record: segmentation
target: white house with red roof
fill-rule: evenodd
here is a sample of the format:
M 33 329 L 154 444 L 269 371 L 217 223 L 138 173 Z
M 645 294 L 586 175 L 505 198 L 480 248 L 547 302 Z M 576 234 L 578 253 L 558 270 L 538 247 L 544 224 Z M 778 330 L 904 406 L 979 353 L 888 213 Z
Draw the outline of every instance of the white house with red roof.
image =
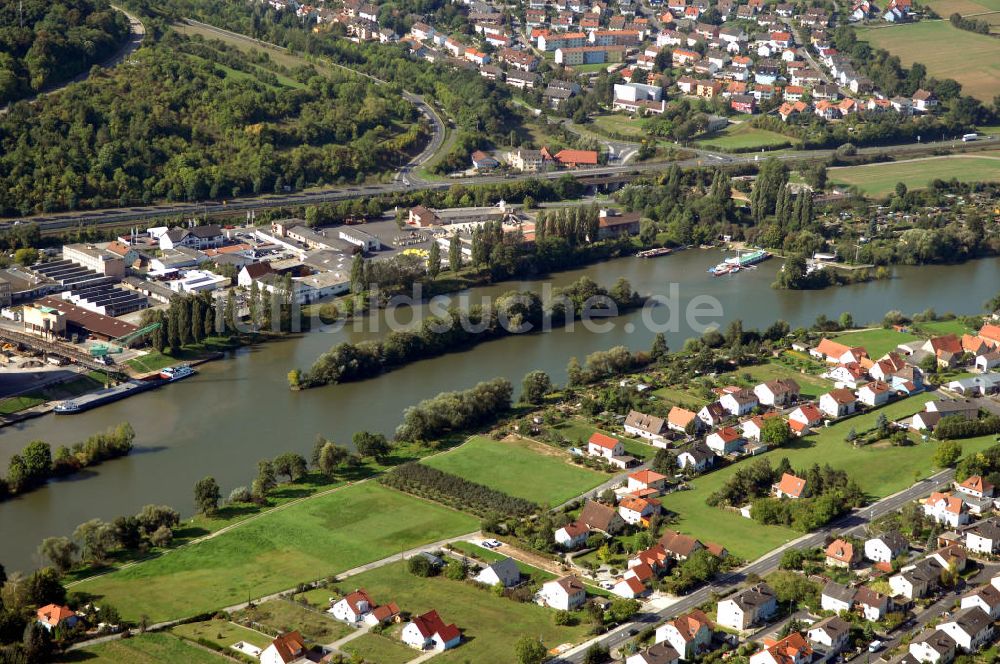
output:
M 1000 325 L 989 323 L 985 323 L 978 332 L 978 336 L 991 344 L 995 347 L 1000 347 Z
M 357 589 L 334 604 L 328 611 L 337 619 L 350 623 L 360 622 L 365 616 L 374 609 L 376 605 L 364 589 Z
M 857 396 L 860 402 L 870 407 L 877 407 L 887 404 L 892 393 L 890 385 L 880 380 L 876 380 L 862 386 L 858 391 Z
M 829 566 L 845 568 L 849 568 L 855 564 L 860 558 L 860 550 L 847 540 L 841 539 L 836 539 L 826 548 L 825 555 L 825 562 Z
M 955 482 L 955 489 L 959 492 L 977 499 L 987 498 L 991 498 L 995 496 L 995 486 L 986 480 L 980 475 L 972 475 L 962 482 Z
M 784 473 L 779 482 L 773 485 L 772 490 L 776 498 L 786 498 L 795 499 L 803 497 L 806 487 L 806 480 L 798 477 L 789 473 Z
M 817 345 L 809 351 L 811 355 L 832 364 L 839 364 L 853 361 L 857 361 L 859 352 L 864 352 L 864 349 L 859 347 L 853 348 L 832 340 L 825 338 Z
M 455 624 L 446 625 L 434 609 L 414 618 L 402 629 L 401 640 L 408 645 L 422 650 L 429 649 L 438 651 L 450 649 L 460 644 L 461 640 L 461 633 Z
M 284 634 L 280 634 L 272 641 L 270 645 L 261 652 L 259 657 L 261 664 L 290 664 L 304 658 L 306 651 L 306 644 L 299 631 L 293 631 Z
M 666 642 L 686 660 L 690 660 L 695 656 L 707 650 L 710 646 L 713 634 L 712 622 L 704 612 L 698 608 L 671 620 L 657 628 L 654 639 L 655 643 Z
M 820 396 L 819 407 L 822 412 L 832 418 L 839 418 L 854 413 L 857 406 L 857 399 L 855 395 L 851 390 L 844 388 L 838 388 Z
M 821 425 L 823 418 L 823 414 L 815 404 L 807 403 L 799 406 L 788 415 L 790 425 L 794 422 L 798 422 L 809 428 Z
M 780 640 L 764 639 L 764 648 L 750 657 L 749 664 L 806 664 L 812 660 L 813 650 L 802 635 L 798 632 L 794 632 Z
M 691 422 L 695 423 L 696 430 L 702 425 L 695 412 L 675 406 L 674 405 L 668 413 L 667 422 L 668 429 L 682 433 L 685 433 L 688 426 Z
M 624 455 L 624 448 L 621 442 L 617 439 L 599 432 L 595 432 L 588 441 L 588 454 L 591 456 L 598 456 L 610 460 L 614 457 Z
M 57 628 L 71 628 L 75 626 L 79 619 L 77 613 L 65 605 L 50 604 L 36 609 L 36 620 L 40 624 L 47 630 L 51 632 Z
M 705 440 L 706 445 L 715 453 L 721 455 L 731 454 L 736 452 L 743 448 L 745 442 L 742 436 L 735 428 L 727 426 L 720 429 L 708 435 Z
M 618 507 L 619 515 L 628 523 L 632 525 L 648 525 L 650 517 L 660 512 L 660 504 L 658 500 L 627 496 L 620 501 Z
M 630 569 L 628 573 L 618 579 L 613 587 L 611 592 L 620 597 L 627 599 L 636 599 L 648 596 L 651 592 L 649 588 L 634 572 L 642 567 Z
M 925 501 L 923 507 L 925 515 L 940 523 L 954 528 L 969 522 L 969 515 L 965 504 L 960 497 L 955 496 L 950 493 L 934 492 Z
M 644 469 L 630 474 L 628 477 L 627 488 L 628 492 L 638 492 L 652 489 L 659 493 L 665 489 L 667 477 L 652 470 Z
M 576 576 L 570 575 L 543 584 L 539 594 L 546 605 L 559 610 L 575 610 L 584 604 L 586 599 L 586 592 L 583 584 Z
M 575 521 L 555 530 L 554 537 L 554 541 L 563 548 L 571 550 L 582 547 L 585 543 L 590 534 L 590 530 L 585 524 Z
M 640 565 L 649 565 L 655 572 L 660 573 L 664 572 L 667 568 L 670 555 L 662 545 L 657 543 L 644 550 L 637 553 L 627 561 L 627 567 L 631 568 Z

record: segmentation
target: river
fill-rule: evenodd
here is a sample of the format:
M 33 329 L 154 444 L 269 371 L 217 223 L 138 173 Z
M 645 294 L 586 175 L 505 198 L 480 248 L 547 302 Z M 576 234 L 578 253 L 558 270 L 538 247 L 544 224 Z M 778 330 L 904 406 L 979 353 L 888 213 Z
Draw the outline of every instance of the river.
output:
M 578 325 L 574 330 L 507 337 L 465 351 L 416 363 L 375 379 L 293 393 L 287 389 L 286 374 L 292 366 L 305 367 L 337 341 L 372 336 L 366 331 L 313 332 L 296 338 L 238 351 L 229 359 L 200 366 L 197 377 L 72 417 L 49 415 L 0 430 L 0 467 L 5 469 L 10 455 L 37 438 L 56 445 L 73 443 L 97 431 L 128 419 L 136 429 L 136 449 L 130 454 L 0 505 L 0 561 L 9 569 L 27 569 L 37 564 L 35 549 L 44 536 L 69 535 L 77 524 L 96 516 L 104 519 L 135 512 L 148 503 L 169 504 L 189 515 L 193 510 L 192 489 L 197 479 L 213 474 L 227 495 L 234 486 L 249 485 L 260 459 L 293 449 L 308 456 L 317 433 L 343 443 L 361 429 L 392 433 L 405 407 L 442 391 L 466 388 L 487 377 L 506 376 L 516 384 L 531 369 L 547 370 L 556 382 L 564 382 L 567 359 L 623 343 L 634 349 L 648 348 L 655 333 L 642 324 L 642 311 L 613 319 L 613 330 L 601 334 Z M 723 313 L 719 325 L 740 317 L 747 327 L 764 327 L 780 317 L 794 326 L 811 324 L 820 313 L 834 318 L 849 310 L 857 322 L 879 321 L 890 308 L 912 314 L 933 306 L 938 312 L 975 313 L 1000 289 L 1000 259 L 986 259 L 953 266 L 900 267 L 894 279 L 819 291 L 795 292 L 770 289 L 781 262 L 775 259 L 737 275 L 715 278 L 705 271 L 721 258 L 718 251 L 693 250 L 655 259 L 624 258 L 556 275 L 550 280 L 555 286 L 567 284 L 585 273 L 607 287 L 624 275 L 641 294 L 669 295 L 675 283 L 682 309 L 698 295 L 715 297 Z M 523 281 L 475 289 L 471 296 L 498 295 L 514 288 L 540 290 L 540 281 Z M 676 332 L 667 332 L 668 344 L 676 350 L 694 331 L 682 320 Z M 665 322 L 666 307 L 654 311 L 657 323 Z

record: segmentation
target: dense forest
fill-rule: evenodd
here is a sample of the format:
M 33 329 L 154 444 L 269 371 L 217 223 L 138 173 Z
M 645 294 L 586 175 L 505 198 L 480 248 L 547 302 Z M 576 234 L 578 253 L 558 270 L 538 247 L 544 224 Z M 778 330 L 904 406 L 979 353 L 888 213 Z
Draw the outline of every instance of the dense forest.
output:
M 183 200 L 215 199 L 354 179 L 385 168 L 422 142 L 415 109 L 398 94 L 352 74 L 321 76 L 309 67 L 286 73 L 225 45 L 168 32 L 158 43 L 135 53 L 133 64 L 106 71 L 34 105 L 19 104 L 0 120 L 0 214 L 146 203 L 156 199 Z
M 84 72 L 92 65 L 102 62 L 111 57 L 128 36 L 129 22 L 125 15 L 111 8 L 107 0 L 55 0 L 49 3 L 38 0 L 13 0 L 0 3 L 0 105 L 25 97 Z

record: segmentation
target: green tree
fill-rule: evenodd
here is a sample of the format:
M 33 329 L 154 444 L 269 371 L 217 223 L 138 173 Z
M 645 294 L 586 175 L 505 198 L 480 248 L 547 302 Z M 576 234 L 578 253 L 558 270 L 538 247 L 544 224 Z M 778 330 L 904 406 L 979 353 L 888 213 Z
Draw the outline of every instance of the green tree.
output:
M 428 274 L 433 280 L 437 277 L 441 270 L 441 257 L 439 244 L 435 241 L 432 241 L 428 254 Z
M 351 274 L 351 291 L 356 294 L 363 292 L 367 286 L 365 282 L 365 263 L 364 258 L 360 253 L 355 255 L 352 263 Z
M 792 433 L 788 423 L 783 417 L 771 417 L 765 419 L 761 429 L 761 441 L 771 447 L 780 447 L 788 443 L 792 437 Z
M 276 475 L 273 463 L 269 460 L 265 459 L 258 462 L 258 472 L 255 484 L 258 490 L 259 497 L 266 497 L 277 485 Z
M 453 272 L 457 272 L 461 267 L 462 261 L 461 240 L 458 234 L 456 233 L 451 236 L 449 244 L 449 269 Z
M 666 342 L 666 337 L 662 332 L 658 332 L 655 336 L 650 351 L 650 356 L 654 361 L 659 362 L 666 359 L 669 349 Z
M 109 550 L 117 544 L 113 526 L 98 519 L 92 519 L 81 524 L 74 530 L 73 538 L 79 545 L 83 558 L 91 562 L 99 563 L 104 561 Z
M 328 477 L 334 477 L 339 468 L 349 456 L 348 450 L 332 442 L 326 441 L 320 451 L 318 459 L 318 466 L 322 473 Z
M 840 314 L 839 321 L 840 327 L 844 329 L 850 329 L 854 327 L 854 321 L 853 316 L 850 312 L 846 312 L 846 311 Z
M 70 539 L 66 537 L 48 537 L 43 540 L 38 549 L 38 553 L 40 557 L 48 561 L 54 568 L 63 573 L 71 569 L 75 562 L 75 558 L 78 551 L 78 546 Z
M 220 488 L 214 477 L 208 476 L 198 481 L 194 487 L 195 503 L 199 511 L 208 515 L 214 514 L 217 510 L 221 496 Z
M 351 440 L 360 456 L 372 457 L 378 460 L 383 459 L 390 451 L 390 446 L 384 434 L 365 431 L 355 432 Z
M 541 404 L 548 393 L 552 391 L 552 385 L 551 380 L 546 372 L 539 370 L 535 370 L 526 374 L 522 382 L 522 400 L 527 403 L 534 404 Z
M 529 636 L 523 635 L 515 642 L 514 651 L 518 664 L 542 664 L 548 657 L 547 649 L 539 639 Z
M 273 462 L 275 474 L 287 476 L 289 482 L 298 480 L 305 476 L 307 472 L 307 464 L 305 458 L 299 454 L 291 452 L 286 452 L 276 457 Z
M 932 457 L 933 462 L 937 467 L 944 468 L 953 467 L 961 457 L 963 450 L 961 444 L 956 441 L 951 440 L 947 440 L 939 443 Z
M 24 247 L 14 251 L 14 260 L 18 265 L 25 266 L 32 265 L 38 261 L 39 255 L 38 250 L 32 247 Z

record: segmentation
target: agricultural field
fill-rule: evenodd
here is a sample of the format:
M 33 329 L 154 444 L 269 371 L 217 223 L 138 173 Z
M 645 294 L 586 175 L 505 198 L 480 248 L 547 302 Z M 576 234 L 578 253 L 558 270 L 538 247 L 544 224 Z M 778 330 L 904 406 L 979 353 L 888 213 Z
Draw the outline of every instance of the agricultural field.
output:
M 962 84 L 963 92 L 989 104 L 1000 87 L 1000 41 L 991 37 L 957 29 L 946 20 L 934 21 L 929 20 L 895 26 L 872 28 L 858 28 L 858 38 L 867 41 L 874 47 L 882 48 L 899 57 L 904 67 L 919 62 L 926 66 L 929 75 L 938 78 L 951 78 Z M 956 10 L 945 10 L 945 17 Z
M 79 583 L 71 589 L 111 600 L 128 620 L 146 614 L 155 622 L 216 610 L 246 600 L 248 595 L 257 597 L 291 588 L 296 584 L 345 571 L 360 564 L 377 560 L 414 546 L 476 530 L 479 521 L 467 515 L 388 489 L 372 481 L 352 485 L 267 513 L 211 539 L 167 552 L 157 558 Z
M 747 122 L 737 124 L 732 124 L 722 131 L 711 136 L 694 141 L 699 147 L 737 152 L 765 149 L 777 149 L 792 146 L 792 138 L 770 131 L 753 127 Z
M 874 329 L 844 333 L 833 338 L 838 342 L 850 346 L 860 346 L 865 348 L 872 359 L 878 359 L 901 344 L 921 338 L 919 335 L 901 332 L 890 329 L 878 328 Z
M 540 637 L 548 648 L 569 642 L 577 642 L 583 639 L 590 626 L 583 624 L 568 626 L 555 626 L 553 620 L 553 610 L 530 603 L 521 603 L 497 596 L 492 592 L 465 582 L 451 580 L 444 577 L 422 578 L 409 574 L 404 563 L 395 563 L 351 577 L 352 586 L 362 587 L 384 602 L 395 601 L 403 611 L 416 615 L 435 608 L 446 623 L 455 623 L 463 632 L 463 643 L 457 648 L 435 656 L 433 661 L 445 664 L 467 662 L 503 662 L 512 661 L 513 642 L 524 633 Z
M 859 432 L 872 428 L 880 414 L 884 414 L 891 420 L 897 420 L 922 410 L 923 404 L 933 398 L 933 394 L 921 394 L 894 403 L 869 413 L 842 421 L 805 438 L 794 441 L 786 447 L 770 451 L 761 456 L 770 459 L 773 466 L 783 457 L 788 457 L 793 467 L 799 469 L 818 464 L 845 470 L 873 500 L 910 487 L 917 477 L 926 477 L 936 471 L 931 460 L 937 445 L 934 441 L 920 442 L 908 447 L 893 447 L 882 443 L 856 449 L 843 440 L 852 427 Z M 725 545 L 732 553 L 746 559 L 754 559 L 781 544 L 799 537 L 801 533 L 783 527 L 763 526 L 741 516 L 736 511 L 710 507 L 705 502 L 706 498 L 720 487 L 748 459 L 698 478 L 691 482 L 692 490 L 672 493 L 663 498 L 665 509 L 680 515 L 676 526 L 683 532 Z M 994 435 L 960 441 L 965 455 L 974 453 L 995 444 Z
M 187 664 L 223 664 L 231 660 L 190 643 L 168 633 L 146 633 L 127 639 L 117 639 L 84 648 L 73 652 L 63 661 L 86 662 L 90 664 L 115 664 L 153 662 L 183 662 Z
M 828 171 L 831 182 L 841 185 L 858 187 L 863 193 L 875 196 L 886 196 L 892 193 L 897 183 L 902 182 L 910 189 L 919 189 L 927 187 L 933 179 L 949 180 L 955 178 L 964 182 L 1000 181 L 1000 151 L 986 152 L 923 158 L 913 160 L 833 168 Z M 996 55 L 1000 59 L 1000 49 Z
M 980 20 L 984 20 L 993 26 L 1000 25 L 1000 1 L 996 0 L 931 0 L 924 5 L 931 9 L 941 17 L 946 18 L 956 12 L 964 17 L 973 16 Z
M 602 473 L 572 464 L 568 454 L 554 447 L 519 438 L 509 438 L 503 441 L 495 441 L 481 436 L 477 436 L 455 449 L 426 459 L 422 463 L 435 468 L 499 490 L 513 496 L 533 501 L 539 504 L 557 505 L 584 493 L 605 481 L 606 476 Z

